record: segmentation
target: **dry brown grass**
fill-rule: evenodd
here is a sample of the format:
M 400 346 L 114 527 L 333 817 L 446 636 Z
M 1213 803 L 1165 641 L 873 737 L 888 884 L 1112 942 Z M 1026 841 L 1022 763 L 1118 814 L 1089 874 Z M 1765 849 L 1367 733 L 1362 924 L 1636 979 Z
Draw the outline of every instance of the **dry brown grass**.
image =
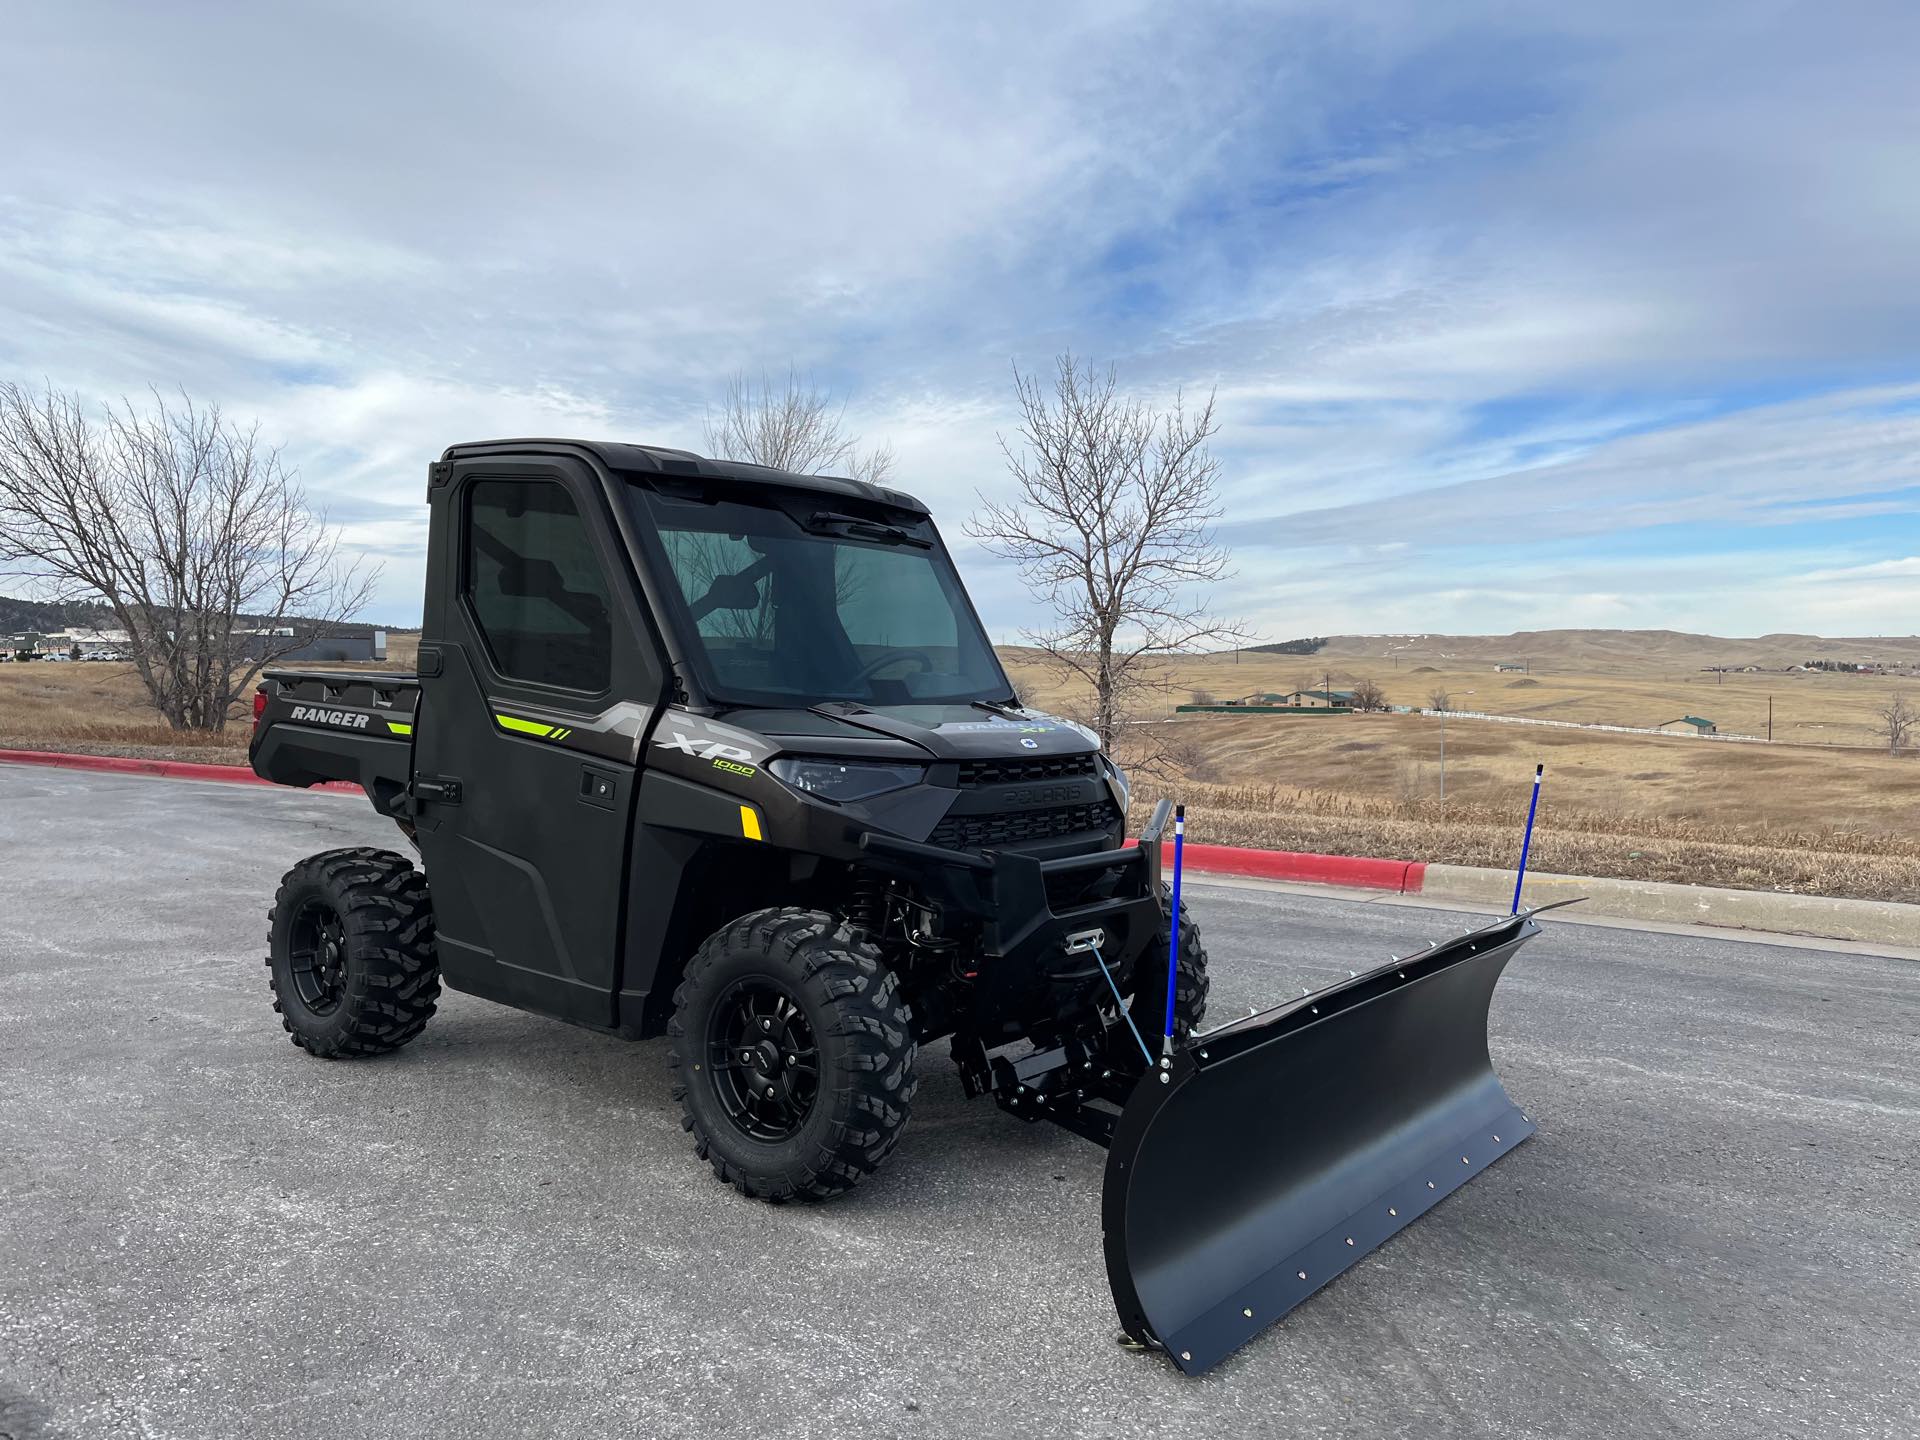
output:
M 244 765 L 251 723 L 243 711 L 219 735 L 173 731 L 149 706 L 134 667 L 124 662 L 36 662 L 0 664 L 0 748 L 54 750 Z M 318 668 L 397 670 L 411 669 L 417 657 L 418 633 L 394 633 L 389 636 L 389 661 L 374 666 L 327 666 Z
M 1862 898 L 1920 901 L 1920 842 L 1910 834 L 1877 833 L 1837 828 L 1795 830 L 1756 828 L 1611 810 L 1586 810 L 1544 805 L 1529 864 L 1540 871 Z M 1329 854 L 1368 855 L 1500 868 L 1516 865 L 1527 793 L 1522 785 L 1505 804 L 1364 797 L 1267 785 L 1225 785 L 1184 782 L 1171 787 L 1141 784 L 1134 795 L 1135 819 L 1147 813 L 1162 793 L 1176 793 L 1188 806 L 1188 835 L 1197 841 Z
M 144 690 L 131 665 L 118 662 L 49 662 L 0 664 L 0 748 L 68 750 L 89 753 L 192 760 L 213 763 L 244 763 L 249 727 L 244 719 L 218 735 L 175 732 L 147 705 Z
M 1182 702 L 1196 689 L 1224 698 L 1318 686 L 1329 672 L 1337 688 L 1366 677 L 1380 684 L 1389 705 L 1421 707 L 1435 688 L 1449 692 L 1453 709 L 1591 724 L 1655 727 L 1687 714 L 1709 718 L 1724 732 L 1766 737 L 1771 700 L 1774 739 L 1798 744 L 1879 748 L 1877 708 L 1900 692 L 1920 703 L 1920 679 L 1893 675 L 1856 675 L 1821 672 L 1712 675 L 1670 662 L 1624 673 L 1538 668 L 1528 676 L 1495 672 L 1490 665 L 1431 657 L 1419 663 L 1380 657 L 1231 655 L 1184 658 L 1172 667 L 1173 700 Z M 1038 664 L 1030 650 L 1004 652 L 1022 693 L 1043 704 L 1068 701 L 1072 694 Z
M 1615 657 L 1611 672 L 1506 674 L 1447 655 L 1381 656 L 1196 658 L 1174 667 L 1177 698 L 1196 688 L 1223 697 L 1312 685 L 1330 668 L 1339 682 L 1364 674 L 1380 682 L 1392 703 L 1417 704 L 1435 687 L 1452 691 L 1456 707 L 1611 724 L 1655 723 L 1684 713 L 1705 714 L 1729 730 L 1765 729 L 1766 696 L 1774 694 L 1776 732 L 1794 742 L 1764 745 L 1451 719 L 1445 723 L 1445 808 L 1439 804 L 1442 722 L 1418 715 L 1276 716 L 1193 715 L 1164 722 L 1192 763 L 1177 787 L 1198 838 L 1275 848 L 1497 866 L 1514 864 L 1533 765 L 1547 766 L 1535 863 L 1547 871 L 1920 901 L 1920 755 L 1889 756 L 1872 734 L 1875 707 L 1898 690 L 1920 693 L 1920 680 L 1840 674 L 1711 676 L 1678 667 L 1695 659 L 1677 639 L 1639 674 Z M 1071 705 L 1073 696 L 1021 651 L 1007 656 L 1023 694 L 1041 705 Z
M 1764 832 L 1854 830 L 1912 836 L 1920 809 L 1920 755 L 1782 745 L 1767 746 L 1518 726 L 1454 719 L 1445 722 L 1446 796 L 1454 802 L 1505 804 L 1526 788 L 1536 762 L 1546 765 L 1545 804 L 1555 810 L 1614 811 Z M 1441 721 L 1422 716 L 1242 717 L 1209 714 L 1171 723 L 1194 762 L 1188 780 L 1329 792 L 1364 799 L 1431 800 L 1440 798 Z

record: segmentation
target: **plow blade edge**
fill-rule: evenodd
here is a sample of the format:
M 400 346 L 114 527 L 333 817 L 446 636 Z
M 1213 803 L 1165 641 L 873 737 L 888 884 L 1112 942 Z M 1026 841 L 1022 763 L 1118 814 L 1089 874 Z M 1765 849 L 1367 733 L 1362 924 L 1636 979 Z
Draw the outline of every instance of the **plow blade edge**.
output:
M 1183 1372 L 1196 1375 L 1220 1361 L 1525 1139 L 1534 1127 L 1507 1096 L 1492 1068 L 1487 1045 L 1487 1018 L 1495 985 L 1510 956 L 1539 929 L 1521 914 L 1196 1038 L 1173 1059 L 1166 1083 L 1149 1073 L 1135 1088 L 1116 1127 L 1105 1176 L 1102 1219 L 1109 1280 L 1123 1328 L 1137 1341 L 1164 1349 Z

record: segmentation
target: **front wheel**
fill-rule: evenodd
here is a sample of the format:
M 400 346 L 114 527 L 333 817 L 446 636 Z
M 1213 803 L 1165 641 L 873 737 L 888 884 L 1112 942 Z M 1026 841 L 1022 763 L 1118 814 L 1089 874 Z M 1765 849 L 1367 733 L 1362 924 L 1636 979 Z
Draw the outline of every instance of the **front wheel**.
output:
M 683 1106 L 683 1125 L 718 1179 L 748 1195 L 775 1201 L 828 1199 L 853 1187 L 880 1167 L 899 1141 L 917 1085 L 912 1015 L 879 951 L 836 916 L 797 907 L 758 911 L 727 924 L 700 946 L 675 993 L 675 1012 L 670 1022 L 672 1093 Z
M 1209 993 L 1208 958 L 1198 930 L 1183 904 L 1180 911 L 1179 941 L 1174 1011 L 1175 1038 L 1183 1041 L 1203 1023 Z M 1130 1014 L 1143 1035 L 1156 1036 L 1164 1035 L 1166 985 L 1170 936 L 1163 924 L 1152 945 L 1134 965 L 1136 981 Z

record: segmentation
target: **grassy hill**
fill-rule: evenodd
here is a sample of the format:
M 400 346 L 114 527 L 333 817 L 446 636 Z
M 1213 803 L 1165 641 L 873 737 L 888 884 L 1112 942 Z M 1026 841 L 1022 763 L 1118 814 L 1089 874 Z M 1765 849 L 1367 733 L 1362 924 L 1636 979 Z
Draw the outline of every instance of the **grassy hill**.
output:
M 1163 789 L 1190 803 L 1190 834 L 1228 844 L 1507 865 L 1534 763 L 1548 766 L 1538 862 L 1546 870 L 1920 901 L 1920 754 L 1888 755 L 1875 711 L 1900 692 L 1920 706 L 1920 676 L 1823 673 L 1704 674 L 1702 664 L 1783 664 L 1822 658 L 1920 656 L 1920 643 L 1785 636 L 1739 641 L 1669 632 L 1558 631 L 1494 637 L 1334 637 L 1312 656 L 1244 653 L 1182 658 L 1169 668 L 1174 690 L 1150 721 L 1186 762 L 1179 779 L 1139 785 L 1135 800 L 1148 802 Z M 1172 704 L 1200 693 L 1220 698 L 1317 686 L 1330 672 L 1337 686 L 1365 676 L 1379 682 L 1390 705 L 1423 706 L 1434 689 L 1449 691 L 1453 709 L 1597 725 L 1654 726 L 1689 713 L 1714 720 L 1724 732 L 1765 736 L 1772 703 L 1773 745 L 1529 725 L 1405 714 L 1303 717 L 1170 714 Z M 1080 697 L 1025 649 L 1002 651 L 1023 695 L 1042 705 L 1072 709 Z M 1532 659 L 1531 674 L 1496 673 L 1494 663 Z
M 1605 673 L 1752 665 L 1778 670 L 1814 658 L 1920 669 L 1920 637 L 1829 637 L 1786 633 L 1740 638 L 1664 630 L 1561 629 L 1517 632 L 1506 635 L 1333 635 L 1312 658 L 1313 663 L 1379 661 L 1406 666 L 1422 664 L 1450 667 L 1512 661 L 1530 662 L 1534 672 Z
M 1169 705 L 1203 695 L 1217 699 L 1317 687 L 1330 675 L 1336 688 L 1366 677 L 1380 684 L 1389 705 L 1425 708 L 1436 690 L 1448 694 L 1450 709 L 1587 724 L 1653 728 L 1688 714 L 1710 719 L 1725 733 L 1767 737 L 1788 743 L 1830 746 L 1880 747 L 1878 710 L 1895 694 L 1907 693 L 1920 705 L 1920 676 L 1904 673 L 1871 675 L 1829 672 L 1708 673 L 1702 663 L 1753 664 L 1754 660 L 1703 660 L 1723 644 L 1759 644 L 1661 632 L 1548 632 L 1558 643 L 1540 646 L 1537 658 L 1514 645 L 1520 637 L 1427 637 L 1417 650 L 1384 643 L 1380 637 L 1332 637 L 1325 650 L 1310 656 L 1234 653 L 1180 658 L 1169 667 L 1172 689 Z M 1073 693 L 1040 665 L 1036 653 L 1011 646 L 1002 651 L 1023 690 L 1044 703 L 1072 704 Z M 1775 655 L 1841 659 L 1856 642 L 1805 637 L 1769 637 Z M 1882 657 L 1908 652 L 1920 664 L 1920 641 L 1880 642 Z M 1532 661 L 1525 674 L 1495 671 L 1495 664 Z

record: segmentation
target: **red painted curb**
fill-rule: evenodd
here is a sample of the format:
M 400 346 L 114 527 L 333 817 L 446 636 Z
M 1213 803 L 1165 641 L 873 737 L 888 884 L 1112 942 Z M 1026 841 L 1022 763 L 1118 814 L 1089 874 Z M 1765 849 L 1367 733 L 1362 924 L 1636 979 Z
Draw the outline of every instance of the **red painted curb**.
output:
M 1274 851 L 1190 842 L 1184 848 L 1184 864 L 1198 872 L 1391 891 L 1412 894 L 1423 890 L 1425 862 Z M 139 774 L 157 777 L 258 785 L 273 784 L 240 766 L 35 751 L 0 749 L 0 761 L 108 773 Z M 326 782 L 311 789 L 359 794 L 361 787 L 350 782 Z M 1171 867 L 1173 850 L 1171 842 L 1163 842 L 1163 864 Z
M 1184 846 L 1184 864 L 1201 872 L 1418 894 L 1423 889 L 1425 862 L 1275 851 L 1189 842 Z M 1173 856 L 1172 842 L 1163 842 L 1163 865 L 1170 869 Z
M 0 762 L 5 762 L 107 773 L 136 774 L 165 778 L 259 785 L 273 784 L 243 766 L 53 752 L 0 749 Z M 359 793 L 361 787 L 350 782 L 327 782 L 310 788 L 318 790 Z

